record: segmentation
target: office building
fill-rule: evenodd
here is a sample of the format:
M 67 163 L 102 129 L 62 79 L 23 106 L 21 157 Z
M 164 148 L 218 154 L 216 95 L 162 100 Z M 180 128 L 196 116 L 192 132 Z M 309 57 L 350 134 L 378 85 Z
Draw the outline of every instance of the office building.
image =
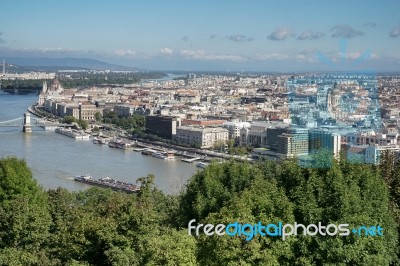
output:
M 174 135 L 176 135 L 177 129 L 181 124 L 181 119 L 176 117 L 168 116 L 152 115 L 148 115 L 150 116 L 146 116 L 146 131 L 147 133 L 156 135 L 163 138 L 172 140 Z

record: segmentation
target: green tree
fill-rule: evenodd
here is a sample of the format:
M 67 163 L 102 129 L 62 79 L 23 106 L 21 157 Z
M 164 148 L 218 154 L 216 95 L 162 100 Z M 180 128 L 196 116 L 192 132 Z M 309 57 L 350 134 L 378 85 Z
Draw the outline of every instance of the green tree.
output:
M 89 125 L 87 121 L 85 120 L 79 120 L 78 123 L 79 127 L 83 129 L 84 130 L 86 130 L 87 129 Z
M 96 112 L 94 115 L 96 122 L 98 122 L 102 121 L 103 117 L 101 113 L 100 112 Z
M 71 124 L 75 122 L 76 122 L 76 121 L 75 117 L 67 115 L 68 116 L 64 116 L 62 120 L 62 123 Z
M 26 249 L 35 252 L 40 250 L 48 238 L 51 221 L 48 208 L 47 198 L 45 194 L 33 178 L 30 170 L 27 166 L 25 161 L 14 158 L 0 159 L 0 248 L 7 248 Z
M 388 208 L 389 200 L 387 189 L 378 171 L 372 166 L 364 164 L 358 164 L 342 162 L 333 162 L 332 168 L 301 168 L 296 161 L 288 161 L 277 168 L 278 172 L 276 174 L 278 182 L 294 205 L 294 211 L 296 222 L 304 224 L 335 224 L 348 223 L 351 229 L 362 225 L 369 226 L 380 225 L 385 231 L 384 237 L 356 236 L 352 234 L 346 237 L 299 237 L 293 247 L 296 259 L 292 265 L 338 265 L 342 264 L 361 265 L 389 265 L 397 261 L 396 253 L 397 241 L 396 225 Z

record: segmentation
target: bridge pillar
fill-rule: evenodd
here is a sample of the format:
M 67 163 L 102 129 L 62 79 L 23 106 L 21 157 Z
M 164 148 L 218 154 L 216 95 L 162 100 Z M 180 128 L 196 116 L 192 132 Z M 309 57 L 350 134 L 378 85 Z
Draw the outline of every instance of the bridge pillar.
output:
M 23 130 L 23 132 L 28 133 L 32 132 L 32 128 L 31 124 L 30 113 L 24 113 Z

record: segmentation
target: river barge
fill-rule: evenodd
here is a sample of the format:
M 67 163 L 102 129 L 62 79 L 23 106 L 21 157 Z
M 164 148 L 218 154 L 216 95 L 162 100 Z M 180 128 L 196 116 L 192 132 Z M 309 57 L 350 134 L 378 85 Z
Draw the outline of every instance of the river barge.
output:
M 100 187 L 105 188 L 111 188 L 112 190 L 125 192 L 128 193 L 138 193 L 140 190 L 140 186 L 125 182 L 116 180 L 109 177 L 100 178 L 95 180 L 92 176 L 86 175 L 75 176 L 74 179 L 75 181 L 83 183 Z

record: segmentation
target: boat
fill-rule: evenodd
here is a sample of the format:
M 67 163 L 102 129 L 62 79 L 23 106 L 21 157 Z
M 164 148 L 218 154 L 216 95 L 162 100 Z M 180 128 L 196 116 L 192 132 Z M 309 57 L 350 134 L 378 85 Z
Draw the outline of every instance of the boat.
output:
M 112 148 L 114 148 L 127 149 L 132 147 L 132 144 L 123 140 L 118 138 L 119 139 L 115 139 L 108 142 L 108 146 Z
M 72 129 L 56 128 L 55 131 L 56 133 L 64 135 L 72 138 L 84 140 L 89 140 L 90 136 L 90 135 L 83 132 L 83 131 Z
M 96 144 L 108 144 L 109 142 L 109 138 L 100 136 L 96 137 L 93 138 L 93 143 Z
M 87 184 L 105 188 L 111 188 L 112 190 L 125 192 L 128 193 L 138 193 L 140 190 L 140 186 L 125 182 L 116 180 L 109 177 L 102 178 L 96 179 L 89 175 L 81 175 L 79 176 L 73 177 L 75 181 Z
M 207 167 L 209 164 L 210 163 L 200 162 L 199 162 L 195 165 L 198 167 L 203 169 Z
M 170 150 L 166 152 L 165 153 L 165 154 L 168 160 L 169 159 L 174 159 L 175 157 L 175 151 L 174 150 Z
M 161 159 L 167 159 L 167 156 L 160 152 L 156 152 L 152 154 L 153 157 Z
M 143 152 L 140 152 L 144 155 L 151 155 L 157 152 L 158 151 L 151 149 L 147 148 L 141 151 Z

